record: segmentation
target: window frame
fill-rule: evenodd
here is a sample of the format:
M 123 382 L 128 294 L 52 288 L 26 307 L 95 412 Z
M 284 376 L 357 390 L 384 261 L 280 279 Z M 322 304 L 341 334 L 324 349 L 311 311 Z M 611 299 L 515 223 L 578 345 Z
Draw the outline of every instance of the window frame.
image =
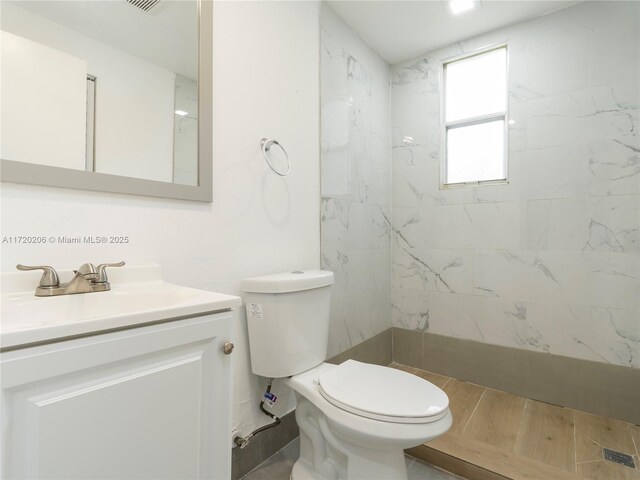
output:
M 509 51 L 508 42 L 505 41 L 480 48 L 451 57 L 442 60 L 440 71 L 440 132 L 439 136 L 441 145 L 440 152 L 441 157 L 440 166 L 440 189 L 456 188 L 474 186 L 505 184 L 509 183 L 508 159 L 509 153 L 508 147 L 509 117 Z M 505 48 L 505 73 L 506 77 L 505 82 L 506 87 L 505 96 L 505 110 L 488 114 L 447 122 L 446 117 L 446 68 L 448 64 L 468 59 L 495 51 Z M 503 119 L 504 134 L 503 139 L 503 163 L 505 178 L 488 180 L 447 183 L 448 151 L 447 145 L 448 131 L 452 129 L 488 123 Z

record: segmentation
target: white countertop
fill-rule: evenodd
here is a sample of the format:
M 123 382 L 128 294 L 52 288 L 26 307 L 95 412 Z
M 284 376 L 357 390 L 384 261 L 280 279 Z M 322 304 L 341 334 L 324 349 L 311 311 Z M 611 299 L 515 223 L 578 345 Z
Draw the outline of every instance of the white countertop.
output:
M 162 281 L 160 268 L 156 266 L 143 266 L 109 270 L 111 291 L 50 297 L 35 297 L 34 293 L 40 276 L 37 271 L 2 274 L 3 292 L 1 297 L 0 346 L 3 349 L 74 336 L 92 334 L 109 330 L 132 327 L 155 322 L 227 310 L 242 305 L 240 297 L 180 286 Z M 30 291 L 23 291 L 28 283 Z

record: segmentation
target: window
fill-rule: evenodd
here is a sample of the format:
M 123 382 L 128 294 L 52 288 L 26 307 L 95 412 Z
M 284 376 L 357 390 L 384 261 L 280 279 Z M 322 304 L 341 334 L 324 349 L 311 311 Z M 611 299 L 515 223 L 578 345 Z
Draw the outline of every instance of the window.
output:
M 487 51 L 462 58 L 444 64 L 444 83 L 443 118 L 444 146 L 443 185 L 459 185 L 498 181 L 505 181 L 507 177 L 506 159 L 507 119 L 507 46 L 501 46 Z

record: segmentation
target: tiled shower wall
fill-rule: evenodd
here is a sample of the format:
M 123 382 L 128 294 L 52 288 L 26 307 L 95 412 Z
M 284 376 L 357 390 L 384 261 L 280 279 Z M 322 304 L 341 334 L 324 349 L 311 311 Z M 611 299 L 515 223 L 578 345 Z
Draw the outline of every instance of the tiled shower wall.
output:
M 321 215 L 321 267 L 335 272 L 336 282 L 332 291 L 332 306 L 329 350 L 328 355 L 332 356 L 391 327 L 391 179 L 389 107 L 389 66 L 354 33 L 327 5 L 323 3 L 321 13 Z
M 393 259 L 393 324 L 398 327 L 640 368 L 639 249 L 640 124 L 639 119 L 640 2 L 585 2 L 567 9 L 432 52 L 392 67 Z M 501 185 L 440 189 L 439 80 L 442 59 L 500 42 L 508 42 L 510 67 L 509 96 L 509 183 Z M 339 214 L 324 200 L 325 214 Z

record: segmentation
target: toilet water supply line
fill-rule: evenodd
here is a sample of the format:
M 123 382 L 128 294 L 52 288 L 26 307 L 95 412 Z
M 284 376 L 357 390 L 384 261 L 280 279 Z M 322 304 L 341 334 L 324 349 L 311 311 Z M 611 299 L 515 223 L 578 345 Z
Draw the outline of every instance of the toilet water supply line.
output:
M 269 401 L 272 406 L 275 401 L 275 396 L 271 394 L 271 391 L 273 379 L 269 379 L 266 391 L 259 403 L 260 411 L 267 416 L 274 420 L 274 422 L 258 428 L 245 437 L 236 436 L 233 440 L 235 445 L 242 449 L 247 445 L 252 437 L 269 429 L 278 426 L 282 420 L 265 409 L 265 400 Z

